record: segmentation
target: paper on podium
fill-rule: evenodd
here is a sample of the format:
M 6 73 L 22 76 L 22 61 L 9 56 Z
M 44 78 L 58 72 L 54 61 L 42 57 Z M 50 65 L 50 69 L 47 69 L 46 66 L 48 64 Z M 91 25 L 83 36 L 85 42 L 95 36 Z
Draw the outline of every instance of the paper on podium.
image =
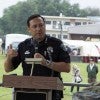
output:
M 26 58 L 25 61 L 27 64 L 41 64 L 42 58 Z

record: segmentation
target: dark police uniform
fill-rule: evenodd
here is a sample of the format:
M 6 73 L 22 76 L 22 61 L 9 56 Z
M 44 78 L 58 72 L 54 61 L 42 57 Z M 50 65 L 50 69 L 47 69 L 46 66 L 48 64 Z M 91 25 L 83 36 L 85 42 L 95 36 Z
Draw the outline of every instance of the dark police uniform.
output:
M 43 55 L 46 59 L 50 60 L 50 58 L 48 54 L 47 49 L 48 47 L 52 47 L 53 50 L 52 51 L 51 55 L 52 61 L 57 62 L 63 62 L 70 63 L 70 59 L 69 55 L 66 51 L 66 50 L 63 45 L 63 44 L 60 40 L 53 37 L 48 36 L 46 35 L 45 39 L 41 42 L 38 43 L 38 52 Z M 25 59 L 26 58 L 33 58 L 34 55 L 36 51 L 35 50 L 35 40 L 34 42 L 33 38 L 28 38 L 30 39 L 27 39 L 19 44 L 18 49 L 18 56 L 13 58 L 12 60 L 13 66 L 16 69 L 21 62 L 22 62 L 23 74 L 24 75 L 30 75 L 31 71 L 31 64 L 26 64 Z M 34 64 L 33 76 L 48 76 L 59 77 L 61 79 L 60 73 L 56 71 L 53 71 L 53 70 L 41 65 L 37 64 L 35 66 Z M 61 100 L 61 99 L 63 95 L 62 96 L 62 91 L 58 91 L 54 90 L 52 95 L 53 99 L 51 100 Z M 41 99 L 35 99 L 38 100 L 43 100 Z M 24 100 L 22 99 L 17 99 L 20 100 Z M 18 96 L 21 97 L 21 96 L 22 95 Z M 58 98 L 60 99 L 55 99 Z M 23 99 L 26 100 L 28 99 Z M 32 100 L 34 100 L 33 98 Z

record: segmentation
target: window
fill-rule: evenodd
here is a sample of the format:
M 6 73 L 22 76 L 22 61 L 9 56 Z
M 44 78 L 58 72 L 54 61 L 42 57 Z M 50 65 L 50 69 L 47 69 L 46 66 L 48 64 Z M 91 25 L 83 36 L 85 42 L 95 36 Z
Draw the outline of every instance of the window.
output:
M 92 22 L 88 22 L 88 24 L 92 24 Z
M 64 25 L 70 25 L 70 22 L 65 22 Z
M 59 33 L 58 38 L 61 39 L 61 34 L 60 35 Z
M 53 37 L 56 37 L 56 34 L 52 34 Z
M 81 22 L 75 22 L 75 25 L 81 25 Z
M 83 22 L 83 25 L 86 25 L 87 23 L 88 22 Z
M 53 21 L 53 28 L 56 29 L 56 28 L 57 24 L 56 26 L 57 22 L 55 21 Z
M 46 24 L 51 24 L 51 21 L 46 21 Z
M 67 39 L 69 37 L 67 35 L 63 35 L 63 39 Z

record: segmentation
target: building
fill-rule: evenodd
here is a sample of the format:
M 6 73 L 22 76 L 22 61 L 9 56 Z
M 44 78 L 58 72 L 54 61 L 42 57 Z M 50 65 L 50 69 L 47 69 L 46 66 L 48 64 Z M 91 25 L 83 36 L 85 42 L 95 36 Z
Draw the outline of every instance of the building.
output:
M 96 63 L 99 58 L 100 60 L 99 56 L 100 58 L 100 48 L 98 44 L 100 44 L 100 42 L 96 42 L 96 43 L 95 45 L 93 41 L 93 44 L 89 42 L 90 40 L 95 41 L 100 41 L 100 20 L 96 19 L 92 17 L 67 17 L 60 15 L 62 16 L 44 16 L 44 17 L 46 20 L 46 26 L 47 34 L 52 36 L 55 37 L 62 39 L 64 42 L 64 39 L 67 43 L 68 42 L 67 44 L 66 42 L 67 46 L 69 42 L 70 47 L 78 45 L 80 46 L 76 48 L 78 48 L 77 51 L 79 51 L 78 55 L 71 55 L 71 61 L 79 61 L 88 62 L 89 58 L 92 57 L 94 58 L 92 59 L 95 59 Z M 86 41 L 81 41 L 81 40 L 85 40 Z M 94 49 L 91 48 L 93 47 Z M 76 43 L 75 41 L 76 39 Z M 97 53 L 94 53 L 95 52 Z
M 83 25 L 71 27 L 68 28 L 68 31 L 70 39 L 75 40 L 80 40 L 93 41 L 100 41 L 100 23 L 97 23 L 95 24 Z
M 79 26 L 84 25 L 82 26 L 93 24 L 97 23 L 95 22 L 97 21 L 90 19 L 92 18 L 78 17 L 66 17 L 60 14 L 60 16 L 43 16 L 46 20 L 46 26 L 47 34 L 52 36 L 55 37 L 62 39 L 71 39 L 71 34 L 70 36 L 68 29 L 69 31 L 69 27 Z

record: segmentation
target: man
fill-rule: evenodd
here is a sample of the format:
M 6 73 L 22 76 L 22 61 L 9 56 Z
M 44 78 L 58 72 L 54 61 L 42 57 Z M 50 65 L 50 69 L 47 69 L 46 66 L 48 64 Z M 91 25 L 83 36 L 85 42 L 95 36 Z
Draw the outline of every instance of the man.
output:
M 32 38 L 27 39 L 21 43 L 20 43 L 18 47 L 18 51 L 13 50 L 11 46 L 9 46 L 8 53 L 7 52 L 7 57 L 4 64 L 5 70 L 7 72 L 13 71 L 13 70 L 17 68 L 20 63 L 22 63 L 23 73 L 23 75 L 30 75 L 31 71 L 31 67 L 33 67 L 29 64 L 26 64 L 25 59 L 26 58 L 42 58 L 41 64 L 38 64 L 34 65 L 34 69 L 32 75 L 35 76 L 48 76 L 59 77 L 61 79 L 60 73 L 63 72 L 70 72 L 70 58 L 63 45 L 61 40 L 57 39 L 53 37 L 47 36 L 46 33 L 45 20 L 41 15 L 35 14 L 30 16 L 27 21 L 28 31 L 31 33 L 32 37 Z M 62 92 L 60 91 L 52 91 L 52 100 L 61 100 L 62 96 Z M 39 96 L 33 96 L 34 100 L 36 97 L 36 100 L 42 100 L 40 95 L 40 99 Z M 21 98 L 17 100 L 22 100 L 21 95 L 17 98 Z M 27 99 L 23 99 L 25 100 L 29 99 L 26 97 L 28 96 L 24 95 Z
M 6 53 L 5 52 L 5 42 L 4 39 L 1 45 L 2 49 L 2 54 Z
M 87 66 L 88 79 L 88 83 L 91 83 L 94 82 L 92 83 L 96 82 L 96 78 L 98 71 L 98 66 L 95 64 L 93 59 L 90 59 L 90 62 Z

